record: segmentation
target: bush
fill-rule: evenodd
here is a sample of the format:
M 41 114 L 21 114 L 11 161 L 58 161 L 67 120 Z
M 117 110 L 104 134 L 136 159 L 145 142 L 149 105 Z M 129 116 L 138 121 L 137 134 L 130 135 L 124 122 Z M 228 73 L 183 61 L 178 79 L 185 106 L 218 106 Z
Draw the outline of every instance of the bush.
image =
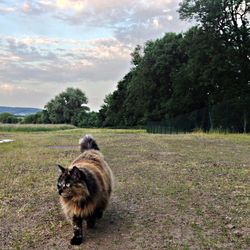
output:
M 18 123 L 19 121 L 19 119 L 15 116 L 13 114 L 9 113 L 5 112 L 7 113 L 1 113 L 0 116 L 0 122 L 3 123 Z

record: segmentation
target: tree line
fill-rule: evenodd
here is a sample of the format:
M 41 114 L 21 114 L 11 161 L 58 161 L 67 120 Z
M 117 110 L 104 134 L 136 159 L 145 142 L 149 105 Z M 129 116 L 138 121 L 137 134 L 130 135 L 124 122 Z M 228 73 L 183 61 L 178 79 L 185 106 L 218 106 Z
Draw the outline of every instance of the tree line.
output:
M 147 41 L 144 47 L 137 46 L 132 54 L 133 67 L 118 84 L 116 91 L 106 97 L 104 104 L 99 112 L 99 117 L 102 126 L 133 126 L 144 125 L 151 121 L 179 123 L 185 123 L 182 118 L 186 116 L 187 126 L 191 129 L 197 128 L 208 129 L 220 128 L 235 131 L 250 131 L 250 43 L 249 20 L 250 1 L 234 0 L 207 1 L 199 0 L 186 0 L 181 3 L 179 10 L 180 16 L 184 20 L 195 19 L 198 24 L 183 34 L 166 33 L 164 37 L 155 41 Z
M 250 132 L 250 28 L 249 24 L 250 8 L 250 1 L 240 0 L 185 0 L 181 2 L 179 10 L 180 18 L 186 20 L 195 20 L 197 24 L 186 32 L 178 34 L 174 33 L 167 33 L 161 38 L 154 41 L 147 41 L 144 46 L 137 45 L 131 55 L 132 66 L 130 70 L 117 85 L 117 89 L 112 93 L 107 95 L 99 112 L 91 112 L 87 106 L 87 97 L 81 90 L 69 88 L 57 96 L 45 105 L 44 111 L 24 118 L 23 123 L 69 123 L 81 127 L 128 127 L 145 126 L 151 122 L 159 122 L 190 130 L 197 128 L 205 130 L 218 128 L 241 132 Z

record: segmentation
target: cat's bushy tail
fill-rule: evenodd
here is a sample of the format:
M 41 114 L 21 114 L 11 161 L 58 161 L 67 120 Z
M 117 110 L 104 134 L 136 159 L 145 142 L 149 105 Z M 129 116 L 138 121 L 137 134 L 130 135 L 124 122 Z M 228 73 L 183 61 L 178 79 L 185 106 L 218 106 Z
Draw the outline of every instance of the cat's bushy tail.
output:
M 84 137 L 79 140 L 80 147 L 80 151 L 83 152 L 87 150 L 93 149 L 96 150 L 100 150 L 95 140 L 92 135 L 85 135 Z

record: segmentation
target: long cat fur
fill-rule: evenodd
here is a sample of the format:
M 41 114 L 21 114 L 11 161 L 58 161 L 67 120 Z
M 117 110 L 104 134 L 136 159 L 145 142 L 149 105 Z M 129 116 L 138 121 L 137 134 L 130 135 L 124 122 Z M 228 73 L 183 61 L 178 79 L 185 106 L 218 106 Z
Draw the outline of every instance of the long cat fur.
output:
M 96 142 L 92 136 L 87 135 L 79 140 L 81 154 L 74 160 L 66 170 L 60 166 L 62 173 L 58 180 L 58 183 L 64 182 L 64 187 L 59 193 L 61 192 L 60 201 L 65 214 L 68 219 L 73 220 L 74 236 L 76 238 L 75 232 L 76 224 L 78 223 L 79 231 L 81 226 L 81 220 L 87 220 L 87 224 L 89 227 L 94 226 L 95 219 L 101 217 L 108 204 L 113 188 L 113 175 L 110 168 L 104 159 L 103 155 L 100 152 Z M 65 187 L 67 178 L 74 178 L 81 178 L 81 182 L 74 184 L 70 187 Z M 82 240 L 76 241 L 72 238 L 71 243 L 76 245 L 81 244 Z M 82 231 L 78 232 L 79 236 L 82 232 Z

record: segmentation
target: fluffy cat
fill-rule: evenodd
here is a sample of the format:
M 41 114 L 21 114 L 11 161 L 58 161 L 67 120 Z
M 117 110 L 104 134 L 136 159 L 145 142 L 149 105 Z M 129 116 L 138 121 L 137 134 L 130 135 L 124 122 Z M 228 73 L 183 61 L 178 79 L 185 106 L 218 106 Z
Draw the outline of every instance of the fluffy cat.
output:
M 94 138 L 88 134 L 86 136 L 79 140 L 81 154 L 74 160 L 68 168 L 58 165 L 61 173 L 58 179 L 57 186 L 60 197 L 60 201 L 64 212 L 67 218 L 71 220 L 73 225 L 73 237 L 70 242 L 73 245 L 79 245 L 83 242 L 84 238 L 82 227 L 83 220 L 86 220 L 88 228 L 93 228 L 97 219 L 101 218 L 103 213 L 107 206 L 110 198 L 113 187 L 113 175 L 111 170 L 105 161 L 103 155 L 100 153 L 99 148 Z

